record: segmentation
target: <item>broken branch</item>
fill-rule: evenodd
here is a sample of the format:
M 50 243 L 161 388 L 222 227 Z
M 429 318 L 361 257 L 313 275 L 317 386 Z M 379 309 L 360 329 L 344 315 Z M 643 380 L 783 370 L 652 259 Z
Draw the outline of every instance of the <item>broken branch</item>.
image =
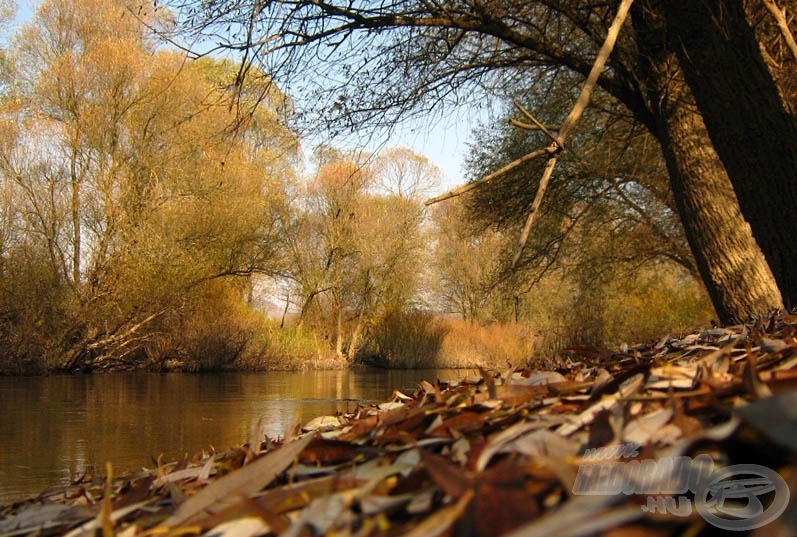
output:
M 556 145 L 563 148 L 567 139 L 589 103 L 590 98 L 605 64 L 612 51 L 618 35 L 632 4 L 633 0 L 623 0 L 609 29 L 605 40 L 599 51 L 591 70 L 572 109 L 562 124 L 558 137 L 554 139 Z M 555 154 L 546 164 L 545 168 L 519 240 L 519 248 L 513 259 L 512 268 L 516 266 L 526 246 L 533 222 L 548 186 L 552 173 L 558 158 Z
M 426 201 L 425 204 L 427 206 L 459 196 L 504 174 L 528 161 L 546 154 L 551 154 L 551 148 L 549 147 L 531 152 L 515 160 L 496 171 L 478 180 L 462 185 L 439 196 Z
M 524 107 L 517 101 L 514 102 L 515 107 L 525 116 L 530 120 L 537 129 L 541 131 L 553 141 L 556 144 L 562 149 L 564 149 L 564 146 L 560 144 L 558 139 L 545 125 L 540 122 Z M 523 125 L 519 122 L 515 123 L 512 123 L 518 126 Z

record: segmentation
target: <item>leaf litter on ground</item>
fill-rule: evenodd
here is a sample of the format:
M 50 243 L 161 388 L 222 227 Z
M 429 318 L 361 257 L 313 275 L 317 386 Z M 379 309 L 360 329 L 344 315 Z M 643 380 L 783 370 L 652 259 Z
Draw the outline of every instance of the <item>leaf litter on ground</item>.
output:
M 481 377 L 455 382 L 423 381 L 411 395 L 395 392 L 388 402 L 358 406 L 352 413 L 317 418 L 278 439 L 259 438 L 225 452 L 209 454 L 116 478 L 91 477 L 0 509 L 0 536 L 40 535 L 209 536 L 469 536 L 596 535 L 614 537 L 716 534 L 717 530 L 692 509 L 687 513 L 645 509 L 648 494 L 592 494 L 574 489 L 581 466 L 611 462 L 660 461 L 664 458 L 709 456 L 715 469 L 737 464 L 759 464 L 776 471 L 795 493 L 779 518 L 751 535 L 797 535 L 797 336 L 793 315 L 773 314 L 745 325 L 714 329 L 613 352 L 602 349 L 570 349 L 566 357 L 547 368 L 513 367 L 506 371 L 482 371 Z

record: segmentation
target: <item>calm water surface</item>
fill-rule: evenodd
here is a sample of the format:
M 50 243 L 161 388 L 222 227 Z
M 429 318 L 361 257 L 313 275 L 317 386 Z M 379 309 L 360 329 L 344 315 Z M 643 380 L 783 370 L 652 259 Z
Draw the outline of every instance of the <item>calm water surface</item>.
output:
M 213 447 L 222 450 L 247 441 L 261 418 L 270 437 L 281 434 L 297 423 L 305 423 L 314 417 L 354 408 L 357 401 L 385 401 L 395 388 L 411 391 L 421 379 L 459 380 L 469 375 L 467 370 L 431 370 L 397 371 L 366 370 L 362 371 L 329 371 L 203 374 L 118 374 L 21 378 L 0 377 L 0 505 L 39 493 L 51 485 L 64 484 L 88 471 L 104 471 L 106 461 L 112 462 L 116 475 L 152 465 L 152 459 L 162 453 L 170 460 Z

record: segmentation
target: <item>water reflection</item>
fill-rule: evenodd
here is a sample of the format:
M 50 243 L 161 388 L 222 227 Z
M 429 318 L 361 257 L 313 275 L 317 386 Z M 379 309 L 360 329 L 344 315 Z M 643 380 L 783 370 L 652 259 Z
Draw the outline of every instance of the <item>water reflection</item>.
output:
M 0 379 L 0 505 L 40 492 L 50 485 L 67 482 L 87 471 L 104 468 L 105 461 L 111 461 L 118 472 L 132 471 L 142 466 L 152 466 L 152 458 L 162 453 L 170 459 L 211 447 L 222 450 L 246 440 L 262 418 L 266 434 L 273 437 L 283 433 L 296 423 L 304 423 L 316 416 L 353 408 L 357 401 L 383 401 L 395 388 L 412 390 L 421 379 L 461 379 L 469 373 L 463 370 L 369 371 L 272 372 L 259 374 L 231 373 L 208 375 L 166 374 L 121 374 Z

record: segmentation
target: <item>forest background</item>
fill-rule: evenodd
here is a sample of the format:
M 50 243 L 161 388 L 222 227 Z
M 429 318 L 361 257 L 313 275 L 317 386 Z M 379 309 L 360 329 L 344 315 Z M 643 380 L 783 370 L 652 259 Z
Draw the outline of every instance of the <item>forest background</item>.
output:
M 517 260 L 517 240 L 541 165 L 530 161 L 469 194 L 426 207 L 424 201 L 439 191 L 440 173 L 428 160 L 402 147 L 375 153 L 336 149 L 334 131 L 342 128 L 300 110 L 300 90 L 286 90 L 261 66 L 212 54 L 197 56 L 161 39 L 177 34 L 176 9 L 142 9 L 139 3 L 120 0 L 50 0 L 41 3 L 32 19 L 9 35 L 2 50 L 0 152 L 0 370 L 10 373 L 146 368 L 192 370 L 340 367 L 359 362 L 391 367 L 490 366 L 554 356 L 572 347 L 599 349 L 646 341 L 708 325 L 711 320 L 737 321 L 743 308 L 734 310 L 706 285 L 706 260 L 698 260 L 673 189 L 671 164 L 655 136 L 606 89 L 599 89 L 566 150 L 572 157 L 560 163 L 521 258 Z M 475 127 L 466 163 L 467 180 L 475 182 L 545 143 L 546 133 L 527 127 L 526 109 L 553 125 L 570 106 L 582 80 L 576 73 L 540 67 L 522 81 L 508 79 L 494 97 L 500 118 Z M 764 9 L 750 9 L 748 15 L 770 55 L 772 71 L 789 61 L 780 34 Z M 349 117 L 348 130 L 361 128 L 347 109 L 359 95 L 337 94 L 323 109 Z M 312 127 L 329 138 L 308 153 L 301 145 Z M 2 2 L 2 16 L 7 26 L 13 18 L 12 3 Z M 776 77 L 786 97 L 791 89 L 789 77 Z M 350 70 L 351 90 L 359 89 Z

